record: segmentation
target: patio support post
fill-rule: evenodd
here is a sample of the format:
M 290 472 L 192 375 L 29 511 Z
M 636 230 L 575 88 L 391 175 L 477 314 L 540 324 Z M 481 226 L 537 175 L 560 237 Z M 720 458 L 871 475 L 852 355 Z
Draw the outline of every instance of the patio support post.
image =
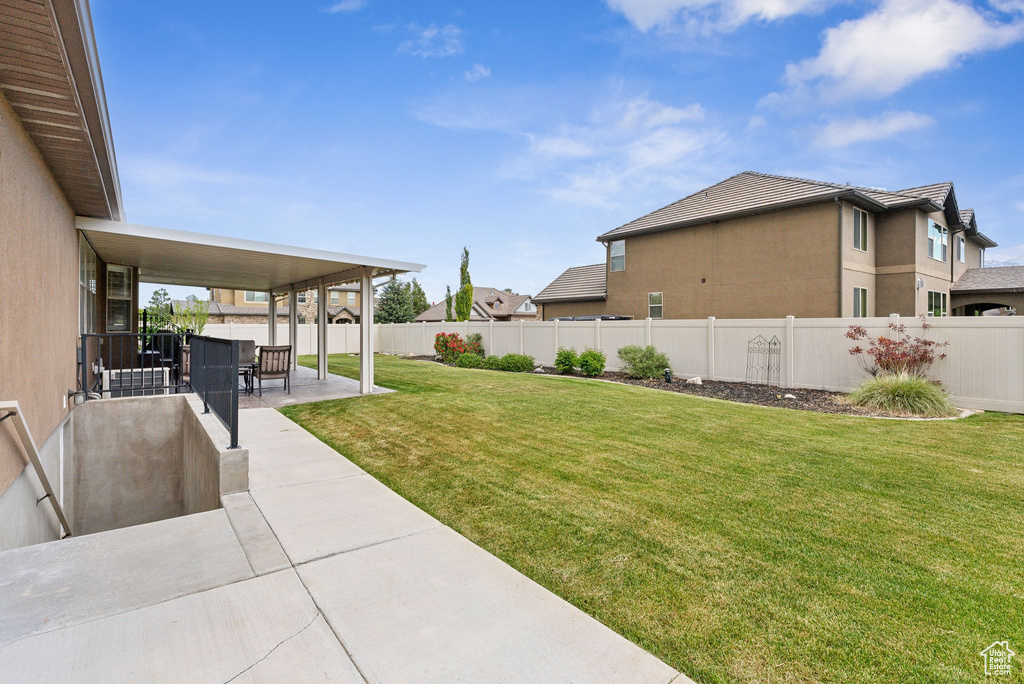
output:
M 369 394 L 373 392 L 374 376 L 374 359 L 373 355 L 374 347 L 374 311 L 373 268 L 364 268 L 360 278 L 360 301 L 361 305 L 360 328 L 360 394 Z
M 297 370 L 298 341 L 297 316 L 297 293 L 293 285 L 288 291 L 289 307 L 289 343 L 292 348 L 290 356 L 291 358 L 291 370 Z
M 272 290 L 268 292 L 268 346 L 275 346 L 277 343 L 277 304 L 274 293 Z
M 317 341 L 318 357 L 317 366 L 319 379 L 326 379 L 327 371 L 327 339 L 328 333 L 327 310 L 327 288 L 322 278 L 318 280 L 317 325 Z

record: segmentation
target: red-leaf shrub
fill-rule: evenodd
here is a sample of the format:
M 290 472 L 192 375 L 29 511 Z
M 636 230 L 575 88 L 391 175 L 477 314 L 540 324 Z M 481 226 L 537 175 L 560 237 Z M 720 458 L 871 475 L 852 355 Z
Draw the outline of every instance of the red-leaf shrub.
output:
M 880 373 L 924 376 L 927 370 L 936 359 L 945 359 L 947 354 L 938 352 L 938 350 L 949 345 L 949 341 L 941 343 L 918 336 L 907 336 L 905 325 L 889 323 L 893 337 L 882 336 L 871 337 L 863 326 L 857 325 L 851 326 L 845 335 L 849 339 L 862 343 L 856 345 L 849 350 L 850 354 L 858 357 L 859 363 L 868 374 L 874 376 Z M 931 327 L 927 322 L 926 318 L 922 316 L 923 331 L 927 331 Z
M 479 341 L 466 342 L 458 333 L 438 333 L 435 337 L 434 350 L 443 363 L 450 364 L 454 363 L 460 355 L 468 353 L 482 355 L 482 350 Z

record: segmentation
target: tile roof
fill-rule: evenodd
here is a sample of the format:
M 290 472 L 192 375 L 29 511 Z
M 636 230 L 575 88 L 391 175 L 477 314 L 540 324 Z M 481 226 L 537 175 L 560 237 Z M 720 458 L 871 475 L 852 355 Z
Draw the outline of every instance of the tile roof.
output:
M 951 286 L 951 292 L 1024 292 L 1024 266 L 1005 266 L 1003 267 L 993 267 L 969 269 Z
M 566 270 L 536 296 L 533 301 L 540 303 L 572 300 L 576 301 L 605 299 L 606 295 L 606 267 L 604 263 L 592 265 L 573 267 Z
M 738 174 L 601 235 L 597 240 L 604 241 L 619 237 L 696 224 L 775 209 L 844 197 L 854 199 L 878 210 L 914 205 L 934 201 L 931 196 L 903 191 L 898 192 L 746 171 Z M 935 186 L 925 186 L 936 197 L 939 193 Z
M 505 290 L 486 287 L 474 287 L 474 300 L 470 320 L 489 320 L 511 316 L 526 302 L 532 298 L 528 295 L 517 295 Z M 416 321 L 436 322 L 446 320 L 446 302 L 442 300 L 429 308 L 416 317 Z
M 953 184 L 951 180 L 944 182 L 900 190 L 899 193 L 928 198 L 940 206 L 944 205 L 949 194 L 953 189 Z

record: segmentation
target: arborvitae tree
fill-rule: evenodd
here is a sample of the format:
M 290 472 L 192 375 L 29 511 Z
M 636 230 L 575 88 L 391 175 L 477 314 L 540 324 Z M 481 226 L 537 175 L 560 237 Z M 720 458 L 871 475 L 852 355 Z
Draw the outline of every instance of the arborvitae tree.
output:
M 445 321 L 450 322 L 454 321 L 453 312 L 453 300 L 451 292 L 450 286 L 446 286 L 446 312 Z
M 381 323 L 406 323 L 411 321 L 414 317 L 408 289 L 403 283 L 393 277 L 383 287 L 381 294 L 379 307 L 375 313 L 375 320 Z
M 430 307 L 425 292 L 414 277 L 410 284 L 410 296 L 414 317 L 422 313 Z
M 464 247 L 461 260 L 460 275 L 460 287 L 455 296 L 455 306 L 456 320 L 461 321 L 468 321 L 472 312 L 473 300 L 473 288 L 469 272 L 469 255 L 468 248 Z

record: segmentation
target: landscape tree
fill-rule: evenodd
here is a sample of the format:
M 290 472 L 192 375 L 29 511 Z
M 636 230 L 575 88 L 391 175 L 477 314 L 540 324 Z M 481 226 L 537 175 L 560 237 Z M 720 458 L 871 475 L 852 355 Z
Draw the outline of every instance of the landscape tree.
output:
M 430 307 L 430 304 L 423 289 L 414 277 L 410 284 L 410 296 L 414 317 L 422 313 Z
M 382 323 L 406 323 L 411 321 L 414 317 L 409 287 L 393 277 L 382 288 L 379 306 L 375 314 L 375 321 Z
M 166 289 L 162 288 L 158 288 L 153 293 L 146 308 L 151 314 L 159 314 L 164 316 L 169 315 L 171 306 L 171 300 Z
M 446 286 L 446 310 L 445 321 L 450 322 L 454 321 L 453 312 L 453 300 L 451 292 L 450 286 Z
M 473 302 L 473 288 L 469 272 L 469 255 L 468 248 L 464 247 L 461 259 L 460 274 L 460 287 L 455 296 L 455 308 L 456 320 L 461 321 L 468 321 L 471 314 Z

